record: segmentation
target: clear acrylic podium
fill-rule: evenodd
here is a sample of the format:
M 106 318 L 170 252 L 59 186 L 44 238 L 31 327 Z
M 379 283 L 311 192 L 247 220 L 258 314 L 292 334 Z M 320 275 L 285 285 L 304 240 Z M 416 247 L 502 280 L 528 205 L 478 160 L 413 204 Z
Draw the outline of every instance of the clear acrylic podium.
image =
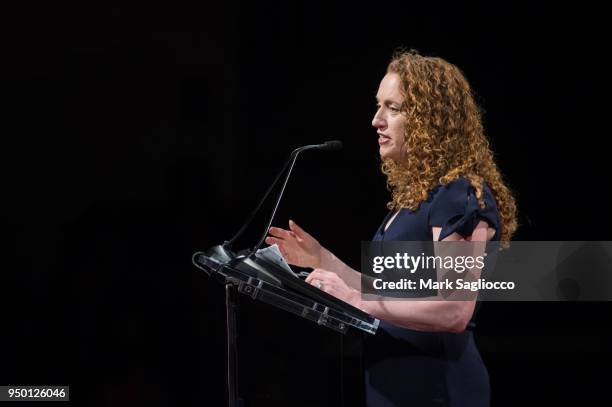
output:
M 193 259 L 196 266 L 224 284 L 230 283 L 236 287 L 238 292 L 305 318 L 325 327 L 344 333 L 350 326 L 374 335 L 380 322 L 368 314 L 310 285 L 295 275 L 290 273 L 273 263 L 260 258 L 246 258 L 237 256 L 220 246 L 215 246 L 205 252 L 200 252 L 195 254 Z
M 290 270 L 256 255 L 246 256 L 237 255 L 220 245 L 193 255 L 193 263 L 198 268 L 225 285 L 226 307 L 228 390 L 229 407 L 242 407 L 242 401 L 238 396 L 236 327 L 236 311 L 239 293 L 292 313 L 320 325 L 345 334 L 350 327 L 371 334 L 375 334 L 379 324 L 379 320 L 360 310 L 322 291 L 307 283 Z

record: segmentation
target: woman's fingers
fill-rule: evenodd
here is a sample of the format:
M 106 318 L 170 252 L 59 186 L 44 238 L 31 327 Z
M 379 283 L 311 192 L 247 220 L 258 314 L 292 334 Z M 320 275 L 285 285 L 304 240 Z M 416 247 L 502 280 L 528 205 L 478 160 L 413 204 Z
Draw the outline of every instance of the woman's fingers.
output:
M 307 283 L 312 284 L 312 282 L 315 278 L 316 280 L 316 273 L 313 271 L 309 273 L 309 274 L 305 280 Z
M 286 230 L 278 227 L 271 227 L 268 232 L 273 236 L 277 238 L 286 239 L 294 239 L 301 243 L 307 238 L 311 236 L 302 229 L 294 222 L 290 219 L 289 224 L 290 230 Z
M 285 240 L 289 240 L 293 239 L 299 243 L 303 243 L 304 241 L 303 239 L 298 236 L 292 231 L 288 231 L 281 228 L 276 227 L 272 227 L 269 229 L 269 233 L 273 236 L 277 238 Z
M 285 255 L 286 243 L 283 239 L 274 238 L 274 237 L 270 236 L 266 237 L 265 241 L 268 245 L 272 245 L 277 244 L 282 254 Z
M 297 237 L 303 241 L 303 239 L 307 238 L 309 236 L 307 232 L 306 232 L 292 220 L 289 220 L 289 225 L 290 229 L 294 232 Z
M 268 245 L 272 245 L 276 244 L 280 246 L 282 243 L 282 239 L 280 239 L 273 237 L 269 236 L 267 237 L 266 237 L 265 241 Z
M 329 280 L 334 276 L 335 276 L 335 273 L 322 269 L 315 268 L 310 274 L 309 274 L 305 280 L 305 281 L 309 283 L 313 280 L 318 280 L 322 281 Z
M 269 230 L 270 235 L 271 235 L 277 238 L 287 239 L 292 238 L 293 238 L 295 234 L 290 231 L 285 230 L 281 228 L 275 227 L 271 227 Z

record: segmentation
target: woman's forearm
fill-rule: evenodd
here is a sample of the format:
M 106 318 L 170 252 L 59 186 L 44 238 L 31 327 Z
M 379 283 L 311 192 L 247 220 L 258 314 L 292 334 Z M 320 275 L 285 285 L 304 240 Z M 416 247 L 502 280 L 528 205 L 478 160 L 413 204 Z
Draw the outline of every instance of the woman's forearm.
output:
M 474 301 L 417 300 L 399 299 L 386 299 L 382 297 L 374 297 L 366 299 L 361 298 L 358 304 L 360 309 L 377 318 L 399 326 L 422 331 L 462 332 L 467 325 L 472 315 L 474 307 Z

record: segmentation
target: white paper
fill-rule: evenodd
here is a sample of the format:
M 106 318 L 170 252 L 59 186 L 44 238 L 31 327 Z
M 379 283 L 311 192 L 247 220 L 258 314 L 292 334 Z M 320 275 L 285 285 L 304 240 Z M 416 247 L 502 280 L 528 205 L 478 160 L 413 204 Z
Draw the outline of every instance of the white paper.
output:
M 282 255 L 279 249 L 277 244 L 275 244 L 258 250 L 255 255 L 267 261 L 275 264 L 282 268 L 293 275 L 296 275 Z

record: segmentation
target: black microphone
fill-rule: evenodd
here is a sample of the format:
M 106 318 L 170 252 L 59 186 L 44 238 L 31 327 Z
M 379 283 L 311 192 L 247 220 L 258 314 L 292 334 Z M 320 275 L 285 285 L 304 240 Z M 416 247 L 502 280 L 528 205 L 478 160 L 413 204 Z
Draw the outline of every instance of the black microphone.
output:
M 339 140 L 331 140 L 333 141 L 328 141 L 324 143 L 321 149 L 324 151 L 329 151 L 329 152 L 341 150 L 343 146 L 342 142 Z
M 270 193 L 273 188 L 277 183 L 283 173 L 289 164 L 289 169 L 286 175 L 281 189 L 279 193 L 269 220 L 262 236 L 255 247 L 244 257 L 249 257 L 259 249 L 263 243 L 276 214 L 280 202 L 294 165 L 300 153 L 308 150 L 337 151 L 342 148 L 342 142 L 338 140 L 328 141 L 322 144 L 310 145 L 303 146 L 298 148 L 293 151 L 255 209 L 250 215 L 238 232 L 228 241 L 223 244 L 223 247 L 229 249 L 239 236 L 241 236 L 253 219 Z
M 291 155 L 298 154 L 304 151 L 313 149 L 317 149 L 323 151 L 337 151 L 343 148 L 342 142 L 338 140 L 334 140 L 332 141 L 328 141 L 322 144 L 312 145 L 308 145 L 300 147 L 294 150 Z

